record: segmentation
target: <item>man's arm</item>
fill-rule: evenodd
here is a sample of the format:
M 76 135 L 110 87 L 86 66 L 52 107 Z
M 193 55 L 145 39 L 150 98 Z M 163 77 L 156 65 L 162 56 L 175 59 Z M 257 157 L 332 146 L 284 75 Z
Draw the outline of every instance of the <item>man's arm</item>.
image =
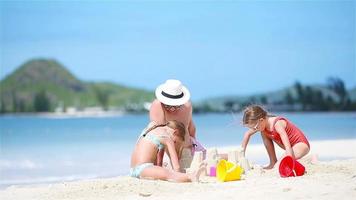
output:
M 191 137 L 196 138 L 196 128 L 194 123 L 192 119 L 191 120 L 189 124 L 188 130 Z
M 150 119 L 150 121 L 154 121 L 157 124 L 161 124 L 165 123 L 164 112 L 162 109 L 161 103 L 156 99 L 152 102 L 149 113 Z
M 189 122 L 188 127 L 189 135 L 194 138 L 196 138 L 196 128 L 192 118 L 192 112 L 193 110 L 191 102 L 189 102 L 187 106 L 189 114 L 190 121 Z

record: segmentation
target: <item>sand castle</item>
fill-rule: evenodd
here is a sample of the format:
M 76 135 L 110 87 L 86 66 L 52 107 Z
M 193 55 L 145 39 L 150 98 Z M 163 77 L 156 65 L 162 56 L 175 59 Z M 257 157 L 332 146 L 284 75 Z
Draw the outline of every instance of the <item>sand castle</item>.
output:
M 190 168 L 191 164 L 192 163 L 194 158 L 193 158 L 192 154 L 191 149 L 187 148 L 185 148 L 182 150 L 181 159 L 180 158 L 179 163 L 181 167 L 181 169 L 186 169 Z
M 197 151 L 199 152 L 195 152 L 194 156 L 193 156 L 191 164 L 189 168 L 185 168 L 187 173 L 195 170 L 199 168 L 201 162 L 206 162 L 207 166 L 206 176 L 207 175 L 211 176 L 215 176 L 214 170 L 216 170 L 217 165 L 222 158 L 220 156 L 218 152 L 217 148 L 209 148 L 206 153 L 206 157 L 204 160 L 203 156 L 203 152 Z M 228 159 L 228 161 L 242 167 L 244 172 L 248 172 L 252 167 L 251 163 L 249 163 L 248 159 L 245 157 L 244 152 L 242 149 L 236 148 L 237 149 L 232 149 L 227 153 Z

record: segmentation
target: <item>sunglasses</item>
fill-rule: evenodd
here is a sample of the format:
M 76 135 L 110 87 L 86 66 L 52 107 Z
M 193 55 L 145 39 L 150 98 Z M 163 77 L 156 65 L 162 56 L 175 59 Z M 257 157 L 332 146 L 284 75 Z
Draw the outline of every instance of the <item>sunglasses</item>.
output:
M 182 105 L 174 106 L 166 105 L 164 104 L 165 109 L 168 110 L 179 110 L 180 109 Z

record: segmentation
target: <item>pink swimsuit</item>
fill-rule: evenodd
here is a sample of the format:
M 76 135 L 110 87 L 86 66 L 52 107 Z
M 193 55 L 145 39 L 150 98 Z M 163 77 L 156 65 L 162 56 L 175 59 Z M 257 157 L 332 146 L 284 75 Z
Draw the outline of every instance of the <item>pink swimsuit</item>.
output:
M 275 125 L 278 120 L 282 120 L 286 121 L 286 126 L 285 130 L 287 134 L 289 141 L 292 147 L 296 144 L 300 142 L 302 142 L 308 145 L 309 149 L 310 147 L 310 145 L 307 139 L 302 131 L 287 119 L 282 117 L 277 117 L 274 122 L 273 125 L 273 130 L 271 131 L 266 131 L 262 133 L 266 135 L 266 136 L 274 141 L 281 146 L 284 147 L 284 146 L 279 133 L 275 130 Z

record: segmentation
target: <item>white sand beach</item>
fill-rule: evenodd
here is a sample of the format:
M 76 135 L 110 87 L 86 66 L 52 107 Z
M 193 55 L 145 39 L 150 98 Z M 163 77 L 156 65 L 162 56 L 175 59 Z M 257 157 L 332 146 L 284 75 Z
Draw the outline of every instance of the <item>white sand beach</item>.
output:
M 35 200 L 48 199 L 53 200 L 66 199 L 70 200 L 79 199 L 87 200 L 98 199 L 103 199 L 107 200 L 114 199 L 174 199 L 202 199 L 206 200 L 225 199 L 334 199 L 354 199 L 356 196 L 356 157 L 354 148 L 356 145 L 356 140 L 337 140 L 333 141 L 323 141 L 311 142 L 312 148 L 312 153 L 318 154 L 321 157 L 330 158 L 330 160 L 313 163 L 306 159 L 302 159 L 301 163 L 305 165 L 307 173 L 301 177 L 281 178 L 277 169 L 269 170 L 263 170 L 258 167 L 248 172 L 243 176 L 242 180 L 222 183 L 217 181 L 215 177 L 211 177 L 203 176 L 200 183 L 174 183 L 163 181 L 142 180 L 125 176 L 103 179 L 86 180 L 42 185 L 12 186 L 0 191 L 0 199 L 5 200 Z M 247 156 L 253 163 L 253 157 L 265 152 L 263 145 L 250 145 L 248 151 Z M 230 148 L 218 149 L 224 151 Z M 345 158 L 336 160 L 331 158 Z

